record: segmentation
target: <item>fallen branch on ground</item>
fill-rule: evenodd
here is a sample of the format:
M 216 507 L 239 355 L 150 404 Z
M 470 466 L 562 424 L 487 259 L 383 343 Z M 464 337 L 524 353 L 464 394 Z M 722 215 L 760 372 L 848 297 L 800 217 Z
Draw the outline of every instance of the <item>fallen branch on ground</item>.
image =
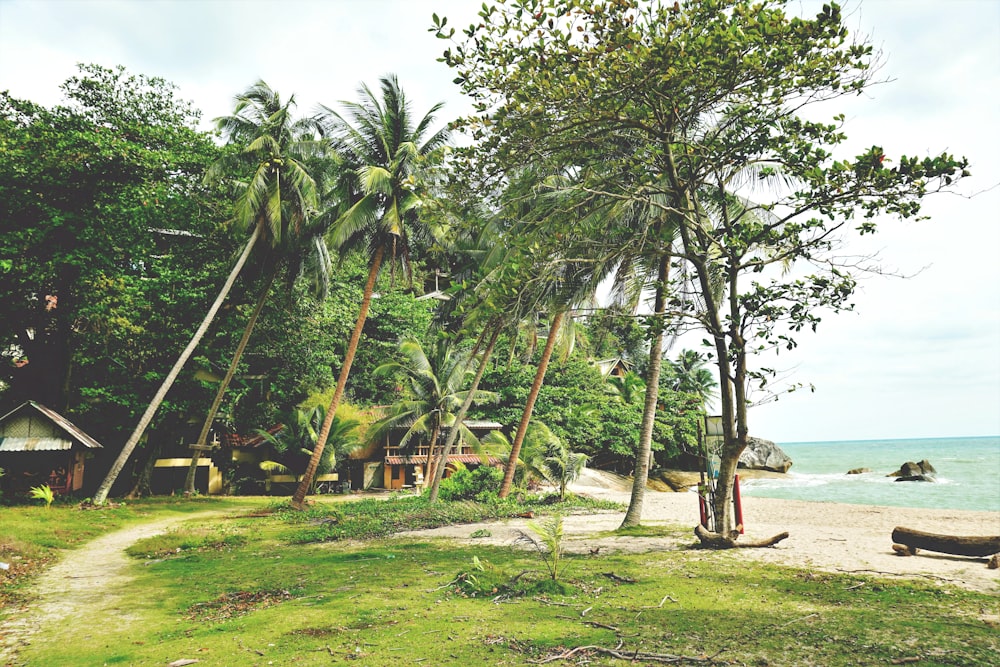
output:
M 633 662 L 640 661 L 645 661 L 669 664 L 682 664 L 686 663 L 699 664 L 728 665 L 727 661 L 716 661 L 716 656 L 689 656 L 641 652 L 643 651 L 626 652 L 621 650 L 621 645 L 614 649 L 591 645 L 578 647 L 556 655 L 552 655 L 538 660 L 527 660 L 532 664 L 543 664 L 568 659 L 580 653 L 587 652 L 593 652 L 619 659 Z
M 733 530 L 730 534 L 713 533 L 706 530 L 700 523 L 693 531 L 698 538 L 703 548 L 720 549 L 743 548 L 762 548 L 772 546 L 789 537 L 789 532 L 783 532 L 765 540 L 750 540 L 738 541 L 739 533 Z

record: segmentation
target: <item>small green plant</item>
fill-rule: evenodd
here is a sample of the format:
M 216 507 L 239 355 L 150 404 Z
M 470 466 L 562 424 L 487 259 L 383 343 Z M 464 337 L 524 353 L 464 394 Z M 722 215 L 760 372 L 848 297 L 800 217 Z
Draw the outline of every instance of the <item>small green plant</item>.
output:
M 555 514 L 540 522 L 529 522 L 528 526 L 534 535 L 534 537 L 520 530 L 515 543 L 526 543 L 534 548 L 545 565 L 552 581 L 557 581 L 561 572 L 563 551 L 562 542 L 564 536 L 563 523 L 563 515 Z
M 30 498 L 35 499 L 43 500 L 47 509 L 50 507 L 54 499 L 54 494 L 49 485 L 45 484 L 40 486 L 32 487 L 28 494 Z

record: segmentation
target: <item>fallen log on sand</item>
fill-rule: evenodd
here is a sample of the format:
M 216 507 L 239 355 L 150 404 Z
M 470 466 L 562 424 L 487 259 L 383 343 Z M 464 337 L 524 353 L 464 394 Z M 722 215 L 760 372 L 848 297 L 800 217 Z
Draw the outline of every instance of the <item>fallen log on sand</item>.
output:
M 901 555 L 912 555 L 919 549 L 954 555 L 974 557 L 986 557 L 1000 552 L 1000 536 L 957 536 L 928 533 L 901 527 L 897 527 L 892 531 L 893 549 Z M 900 549 L 895 547 L 902 545 Z
M 789 537 L 789 532 L 783 532 L 768 539 L 756 541 L 752 540 L 736 541 L 740 534 L 737 530 L 728 535 L 710 532 L 700 524 L 695 527 L 694 532 L 704 548 L 720 549 L 743 548 L 759 548 L 772 546 Z

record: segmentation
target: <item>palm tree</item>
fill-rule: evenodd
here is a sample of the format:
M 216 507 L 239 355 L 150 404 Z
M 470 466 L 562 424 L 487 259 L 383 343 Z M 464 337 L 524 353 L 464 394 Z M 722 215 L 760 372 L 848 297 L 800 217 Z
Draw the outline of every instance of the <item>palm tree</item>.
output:
M 258 82 L 237 97 L 233 115 L 216 118 L 216 126 L 232 142 L 242 146 L 234 156 L 236 161 L 225 160 L 213 166 L 210 177 L 220 178 L 226 169 L 250 168 L 253 176 L 244 186 L 236 204 L 236 224 L 242 227 L 257 226 L 268 243 L 268 252 L 262 260 L 264 276 L 257 301 L 206 416 L 194 448 L 185 482 L 185 495 L 193 494 L 195 475 L 199 459 L 225 394 L 234 376 L 268 296 L 271 285 L 284 265 L 303 266 L 302 254 L 314 251 L 320 253 L 320 261 L 311 266 L 322 266 L 328 261 L 321 243 L 322 235 L 312 219 L 317 202 L 316 184 L 302 161 L 313 151 L 315 124 L 310 121 L 293 119 L 294 95 L 283 102 L 279 94 L 262 81 Z
M 697 395 L 701 400 L 703 406 L 715 397 L 717 384 L 713 375 L 706 367 L 706 361 L 698 352 L 691 350 L 682 350 L 675 361 L 668 361 L 671 376 L 670 381 L 670 388 L 676 391 Z
M 526 482 L 531 479 L 543 480 L 558 488 L 560 493 L 560 499 L 565 499 L 567 486 L 577 479 L 585 467 L 589 457 L 584 454 L 571 451 L 544 423 L 533 421 L 528 430 L 519 457 L 513 462 L 523 470 Z M 495 451 L 505 453 L 509 465 L 511 458 L 512 444 L 502 432 L 494 431 L 483 439 L 483 444 Z
M 293 506 L 301 509 L 329 434 L 330 422 L 342 398 L 369 308 L 376 281 L 386 257 L 393 268 L 399 262 L 408 273 L 410 242 L 428 234 L 418 215 L 423 201 L 416 179 L 420 163 L 444 146 L 449 136 L 446 128 L 430 134 L 435 114 L 441 107 L 440 102 L 414 124 L 411 117 L 411 110 L 394 74 L 381 78 L 381 100 L 366 86 L 360 87 L 361 103 L 344 103 L 350 118 L 346 119 L 335 111 L 324 108 L 319 120 L 343 160 L 345 171 L 356 200 L 334 223 L 330 236 L 331 244 L 342 252 L 364 249 L 369 255 L 369 271 L 356 324 L 349 341 L 334 394 L 309 465 L 292 499 Z
M 258 431 L 259 435 L 271 444 L 281 461 L 264 461 L 260 463 L 261 470 L 285 472 L 301 474 L 313 452 L 325 414 L 324 406 L 316 405 L 311 408 L 297 407 L 283 424 L 284 428 L 276 433 L 265 431 Z M 334 419 L 329 440 L 330 447 L 326 448 L 318 468 L 322 475 L 333 469 L 339 461 L 361 445 L 357 432 L 360 421 L 337 414 Z
M 204 335 L 231 289 L 261 234 L 260 228 L 256 226 L 215 300 L 193 336 L 164 379 L 114 463 L 92 498 L 92 502 L 99 506 L 105 503 L 111 488 L 149 425 L 167 393 Z
M 384 439 L 393 428 L 406 427 L 399 446 L 406 447 L 415 438 L 427 438 L 428 453 L 425 465 L 425 480 L 436 480 L 447 464 L 445 447 L 437 447 L 443 430 L 458 431 L 464 440 L 478 444 L 478 440 L 473 433 L 455 419 L 455 410 L 468 399 L 473 404 L 496 399 L 491 392 L 464 389 L 467 381 L 470 357 L 468 352 L 456 351 L 445 341 L 438 341 L 429 358 L 418 340 L 410 338 L 401 342 L 400 349 L 405 361 L 384 363 L 375 370 L 376 374 L 401 376 L 407 380 L 409 395 L 391 406 L 388 415 L 371 426 L 368 432 L 370 442 Z
M 623 376 L 616 376 L 612 375 L 607 377 L 606 382 L 614 396 L 623 403 L 628 404 L 633 404 L 639 395 L 644 394 L 645 388 L 645 383 L 638 373 L 631 371 L 627 371 Z

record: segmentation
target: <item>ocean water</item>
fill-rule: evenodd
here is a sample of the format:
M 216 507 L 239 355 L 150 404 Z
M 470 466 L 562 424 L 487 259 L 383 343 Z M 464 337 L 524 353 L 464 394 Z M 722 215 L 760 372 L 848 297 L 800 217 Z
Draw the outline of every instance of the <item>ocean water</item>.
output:
M 979 437 L 975 438 L 952 438 L 796 443 L 778 443 L 794 462 L 785 479 L 741 480 L 741 495 L 828 502 L 925 508 L 1000 511 L 1000 437 Z M 897 482 L 887 475 L 899 469 L 901 463 L 927 459 L 937 471 L 936 482 Z M 863 467 L 872 469 L 871 473 L 847 475 L 848 470 Z

